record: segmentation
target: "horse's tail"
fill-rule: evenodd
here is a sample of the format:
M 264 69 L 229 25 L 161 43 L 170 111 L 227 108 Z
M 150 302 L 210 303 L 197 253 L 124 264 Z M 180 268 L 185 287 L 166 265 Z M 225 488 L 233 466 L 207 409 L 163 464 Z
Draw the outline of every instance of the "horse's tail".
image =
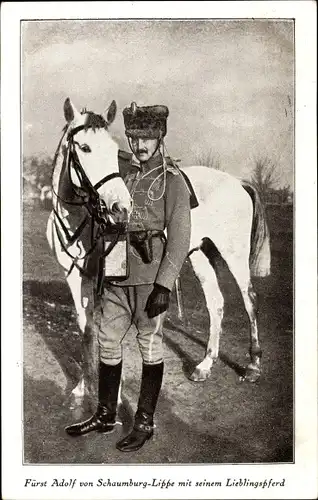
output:
M 253 203 L 253 218 L 251 236 L 250 265 L 251 275 L 257 277 L 264 277 L 270 274 L 271 263 L 270 240 L 269 230 L 266 219 L 265 208 L 261 200 L 257 189 L 250 183 L 246 181 L 241 181 L 242 186 L 247 192 L 251 198 Z

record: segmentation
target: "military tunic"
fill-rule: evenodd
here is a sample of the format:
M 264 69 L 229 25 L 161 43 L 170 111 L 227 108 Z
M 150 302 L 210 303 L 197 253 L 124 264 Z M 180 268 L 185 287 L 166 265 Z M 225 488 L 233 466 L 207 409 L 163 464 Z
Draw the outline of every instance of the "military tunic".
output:
M 143 362 L 147 364 L 157 364 L 163 361 L 163 324 L 166 312 L 150 319 L 144 309 L 155 282 L 171 290 L 180 271 L 189 249 L 190 239 L 190 195 L 186 184 L 178 169 L 167 158 L 167 168 L 163 169 L 161 156 L 152 157 L 148 162 L 141 165 L 128 153 L 120 152 L 119 157 L 120 172 L 131 194 L 133 201 L 133 208 L 128 228 L 130 233 L 142 231 L 166 231 L 166 243 L 158 236 L 152 237 L 153 251 L 153 260 L 149 263 L 144 262 L 137 250 L 131 243 L 129 247 L 129 276 L 126 281 L 106 283 L 104 296 L 99 311 L 96 315 L 96 322 L 99 329 L 100 360 L 112 366 L 118 364 L 122 358 L 122 342 L 133 322 L 137 330 L 137 340 Z
M 169 158 L 165 159 L 168 167 L 164 173 L 161 154 L 151 158 L 147 163 L 141 164 L 127 153 L 121 152 L 119 156 L 119 162 L 120 170 L 133 200 L 133 209 L 128 228 L 129 232 L 153 230 L 163 231 L 167 229 L 167 241 L 165 246 L 163 239 L 159 237 L 152 237 L 153 253 L 153 259 L 151 263 L 145 263 L 134 246 L 129 245 L 129 279 L 119 282 L 120 286 L 131 285 L 150 284 L 157 283 L 171 290 L 177 277 L 189 249 L 190 239 L 190 217 L 189 190 L 180 172 L 173 164 Z

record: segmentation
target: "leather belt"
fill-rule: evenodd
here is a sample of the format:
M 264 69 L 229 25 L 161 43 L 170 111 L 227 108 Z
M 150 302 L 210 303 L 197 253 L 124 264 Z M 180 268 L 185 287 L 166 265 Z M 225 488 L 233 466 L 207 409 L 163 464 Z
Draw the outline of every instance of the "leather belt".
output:
M 153 255 L 152 238 L 156 237 L 160 237 L 164 244 L 166 242 L 166 238 L 165 234 L 163 230 L 143 230 L 139 231 L 133 231 L 129 232 L 131 245 L 136 249 L 142 259 L 144 263 L 151 263 L 153 259 Z

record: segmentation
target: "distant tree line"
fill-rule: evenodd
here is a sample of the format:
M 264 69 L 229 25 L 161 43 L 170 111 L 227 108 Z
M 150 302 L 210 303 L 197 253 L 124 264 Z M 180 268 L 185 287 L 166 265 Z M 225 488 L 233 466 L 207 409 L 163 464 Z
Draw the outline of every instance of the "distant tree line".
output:
M 251 181 L 257 189 L 264 203 L 275 203 L 280 204 L 289 203 L 293 203 L 293 194 L 289 185 L 278 188 L 277 185 L 280 179 L 278 173 L 276 163 L 272 161 L 269 157 L 265 156 L 264 157 L 260 157 L 255 160 L 255 165 L 251 175 Z
M 253 161 L 255 162 L 254 167 L 250 175 L 250 181 L 257 189 L 264 203 L 275 203 L 280 204 L 289 203 L 293 203 L 293 194 L 289 185 L 282 187 L 277 187 L 280 180 L 276 163 L 271 160 L 267 155 L 263 157 L 258 157 Z M 195 165 L 203 165 L 218 170 L 222 170 L 222 166 L 218 155 L 214 154 L 212 150 L 197 155 L 195 159 Z
M 281 204 L 293 202 L 293 194 L 289 186 L 277 187 L 279 178 L 277 166 L 268 156 L 256 157 L 254 167 L 251 173 L 250 180 L 256 187 L 264 203 L 276 203 Z M 24 182 L 40 192 L 44 186 L 51 186 L 52 168 L 52 159 L 48 156 L 31 156 L 23 158 L 23 174 Z M 202 153 L 195 158 L 195 165 L 202 165 L 222 171 L 222 167 L 219 156 L 215 154 L 211 150 L 205 153 Z
M 47 185 L 51 185 L 52 169 L 52 165 L 53 159 L 48 156 L 30 156 L 23 158 L 23 178 L 31 184 L 35 186 L 39 189 Z
M 204 166 L 218 170 L 222 170 L 219 156 L 216 154 L 211 150 L 207 151 L 209 152 L 203 152 L 198 154 L 195 158 L 195 165 L 200 166 Z

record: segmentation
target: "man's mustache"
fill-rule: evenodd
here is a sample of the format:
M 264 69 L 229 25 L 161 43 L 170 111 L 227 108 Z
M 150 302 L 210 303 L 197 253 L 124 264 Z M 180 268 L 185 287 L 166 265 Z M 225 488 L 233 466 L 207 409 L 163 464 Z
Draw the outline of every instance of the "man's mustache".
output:
M 148 150 L 146 149 L 139 149 L 137 152 L 137 154 L 148 153 Z

